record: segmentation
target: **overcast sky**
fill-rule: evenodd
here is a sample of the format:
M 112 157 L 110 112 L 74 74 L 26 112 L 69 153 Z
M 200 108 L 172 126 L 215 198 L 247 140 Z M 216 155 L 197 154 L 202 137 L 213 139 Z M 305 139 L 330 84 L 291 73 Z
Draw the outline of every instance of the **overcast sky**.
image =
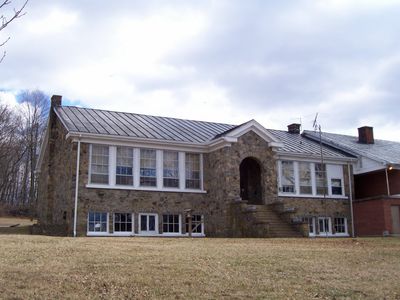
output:
M 358 127 L 365 125 L 374 126 L 375 137 L 400 141 L 400 16 L 400 1 L 379 0 L 251 1 L 216 0 L 212 1 L 122 1 L 82 0 L 78 1 L 30 0 L 26 9 L 27 14 L 0 33 L 0 41 L 10 36 L 10 41 L 6 45 L 7 56 L 0 66 L 0 100 L 11 104 L 18 91 L 25 89 L 39 89 L 50 95 L 61 94 L 65 104 L 88 107 L 236 124 L 255 119 L 267 128 L 286 130 L 286 125 L 301 121 L 304 129 L 311 129 L 316 112 L 323 131 L 356 135 Z M 13 0 L 10 9 L 22 2 Z

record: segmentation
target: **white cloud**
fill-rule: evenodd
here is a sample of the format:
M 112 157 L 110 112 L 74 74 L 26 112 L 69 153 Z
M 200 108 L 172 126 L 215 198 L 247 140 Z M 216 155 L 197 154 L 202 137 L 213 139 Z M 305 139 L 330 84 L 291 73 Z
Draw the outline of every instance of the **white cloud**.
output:
M 79 19 L 78 13 L 76 12 L 61 11 L 59 8 L 54 8 L 45 15 L 40 18 L 27 21 L 26 27 L 29 33 L 37 35 L 42 35 L 61 34 L 77 23 Z

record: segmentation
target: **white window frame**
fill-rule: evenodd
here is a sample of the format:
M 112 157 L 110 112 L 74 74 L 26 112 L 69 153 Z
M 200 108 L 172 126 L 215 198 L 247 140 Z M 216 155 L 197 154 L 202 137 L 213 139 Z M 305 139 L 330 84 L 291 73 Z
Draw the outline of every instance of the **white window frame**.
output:
M 87 214 L 87 236 L 102 236 L 109 235 L 109 214 L 108 212 L 94 211 L 89 211 Z M 106 214 L 106 231 L 89 231 L 89 226 L 90 218 L 89 220 L 90 213 Z
M 92 183 L 92 158 L 93 148 L 93 144 L 90 144 L 89 149 L 89 159 L 88 174 L 88 178 L 89 184 L 98 185 L 103 185 L 105 186 L 110 185 L 110 180 L 111 160 L 111 156 L 110 149 L 109 147 L 108 158 L 108 184 L 94 183 Z M 106 147 L 109 145 L 101 144 L 96 144 L 94 145 L 102 147 Z M 101 174 L 104 175 L 106 174 Z
M 332 219 L 331 217 L 319 216 L 317 217 L 316 218 L 316 224 L 318 228 L 318 236 L 322 237 L 327 236 L 332 236 Z M 328 221 L 328 232 L 324 231 L 321 234 L 320 227 L 320 220 Z
M 109 184 L 105 184 L 91 183 L 91 173 L 92 145 L 108 146 L 101 143 L 98 144 L 94 143 L 89 145 L 89 152 L 88 182 L 86 185 L 87 188 L 101 188 L 110 189 L 133 190 L 156 191 L 191 193 L 207 193 L 204 189 L 203 166 L 203 154 L 195 151 L 180 151 L 173 149 L 156 149 L 152 147 L 147 148 L 145 147 L 138 147 L 123 145 L 108 145 L 109 149 L 109 164 L 108 168 Z M 117 147 L 129 147 L 133 149 L 133 185 L 116 185 L 116 173 Z M 152 150 L 156 150 L 156 186 L 140 186 L 140 149 Z M 163 151 L 169 151 L 178 152 L 178 163 L 179 183 L 179 187 L 163 187 Z M 186 188 L 186 182 L 185 161 L 186 153 L 191 153 L 199 155 L 200 163 L 200 188 L 196 189 Z
M 162 178 L 162 184 L 163 188 L 171 189 L 180 187 L 180 165 L 180 160 L 179 153 L 178 151 L 174 151 L 164 150 L 162 153 Z M 166 151 L 168 153 L 176 153 L 177 157 L 177 169 L 178 177 L 165 177 L 164 174 L 165 169 L 166 169 L 164 164 L 166 160 L 165 159 L 166 156 L 165 155 Z M 164 181 L 166 179 L 172 179 L 177 180 L 178 184 L 178 186 L 177 187 L 165 186 Z
M 130 236 L 134 235 L 134 214 L 132 213 L 118 212 L 114 212 L 113 215 L 113 235 L 120 236 Z M 131 231 L 115 231 L 115 214 L 124 214 L 131 215 L 132 229 Z
M 316 177 L 315 165 L 320 162 L 298 161 L 287 159 L 282 159 L 277 161 L 278 189 L 278 196 L 287 197 L 314 198 L 322 198 L 324 194 L 317 194 Z M 349 198 L 345 195 L 344 182 L 344 178 L 343 171 L 344 165 L 340 164 L 324 163 L 326 168 L 327 186 L 328 192 L 325 196 L 326 198 L 345 199 Z M 294 188 L 294 192 L 282 192 L 282 161 L 293 161 L 294 176 L 295 182 Z M 304 194 L 300 193 L 300 169 L 299 164 L 300 162 L 309 164 L 311 175 L 312 190 L 312 194 Z M 332 190 L 331 179 L 340 179 L 342 186 L 342 195 L 333 195 Z
M 335 225 L 335 219 L 344 219 L 344 224 L 345 232 L 343 233 L 339 233 L 335 231 L 334 234 L 334 236 L 349 236 L 348 230 L 348 226 L 347 219 L 346 217 L 334 217 L 333 219 L 332 230 L 334 229 Z
M 138 222 L 138 234 L 141 235 L 151 236 L 158 235 L 159 233 L 159 227 L 158 214 L 154 213 L 139 213 Z M 149 227 L 149 216 L 155 216 L 155 230 L 153 231 L 148 231 L 150 230 L 144 231 L 142 231 L 141 228 L 141 217 L 144 215 L 148 216 L 147 217 L 147 227 Z
M 161 215 L 162 219 L 162 223 L 163 235 L 172 236 L 181 235 L 182 233 L 182 215 L 177 213 L 164 213 Z M 174 216 L 178 215 L 179 229 L 179 231 L 177 232 L 164 232 L 164 216 L 171 216 L 169 215 L 174 215 Z
M 200 224 L 201 228 L 201 232 L 199 233 L 193 233 L 190 235 L 195 236 L 205 236 L 205 228 L 204 230 L 205 224 L 205 219 L 203 214 L 199 214 L 193 213 L 192 216 L 196 215 L 201 217 L 201 222 Z M 187 217 L 185 217 L 185 229 L 187 225 L 187 227 L 189 227 L 189 223 L 187 221 Z M 189 233 L 187 229 L 186 231 L 186 235 L 189 236 Z

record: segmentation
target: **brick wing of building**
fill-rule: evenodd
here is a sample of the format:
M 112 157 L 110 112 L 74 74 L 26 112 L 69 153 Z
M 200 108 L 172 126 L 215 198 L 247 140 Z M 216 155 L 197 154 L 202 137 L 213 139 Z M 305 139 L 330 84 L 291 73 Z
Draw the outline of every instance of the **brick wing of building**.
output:
M 38 197 L 37 212 L 41 229 L 48 234 L 87 236 L 188 236 L 255 237 L 299 236 L 350 236 L 352 227 L 351 206 L 352 192 L 351 181 L 354 156 L 321 144 L 300 134 L 300 126 L 296 124 L 288 125 L 288 131 L 268 130 L 253 120 L 240 125 L 232 125 L 100 110 L 61 105 L 61 96 L 53 96 L 46 133 L 42 145 L 37 166 L 38 182 Z
M 358 128 L 358 136 L 352 136 L 328 133 L 322 133 L 322 140 L 324 144 L 349 153 L 357 157 L 357 162 L 354 166 L 354 185 L 355 191 L 354 208 L 355 234 L 362 236 L 371 236 L 394 235 L 400 236 L 400 143 L 391 141 L 374 139 L 373 128 L 368 126 Z M 314 132 L 304 131 L 304 135 L 317 141 L 320 138 Z

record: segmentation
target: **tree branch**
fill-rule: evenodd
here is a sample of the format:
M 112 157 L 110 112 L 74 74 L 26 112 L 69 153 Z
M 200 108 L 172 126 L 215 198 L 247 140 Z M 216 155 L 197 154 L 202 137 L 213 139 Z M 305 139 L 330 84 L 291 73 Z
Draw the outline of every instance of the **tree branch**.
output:
M 0 26 L 0 31 L 4 29 L 6 27 L 14 20 L 21 17 L 27 13 L 24 12 L 23 14 L 23 11 L 27 4 L 29 0 L 26 0 L 23 4 L 20 9 L 16 10 L 14 7 L 14 12 L 13 16 L 9 19 L 7 21 L 7 19 L 3 14 L 0 18 L 2 19 L 2 23 Z M 1 8 L 11 3 L 10 0 L 5 0 L 0 4 L 0 8 Z

